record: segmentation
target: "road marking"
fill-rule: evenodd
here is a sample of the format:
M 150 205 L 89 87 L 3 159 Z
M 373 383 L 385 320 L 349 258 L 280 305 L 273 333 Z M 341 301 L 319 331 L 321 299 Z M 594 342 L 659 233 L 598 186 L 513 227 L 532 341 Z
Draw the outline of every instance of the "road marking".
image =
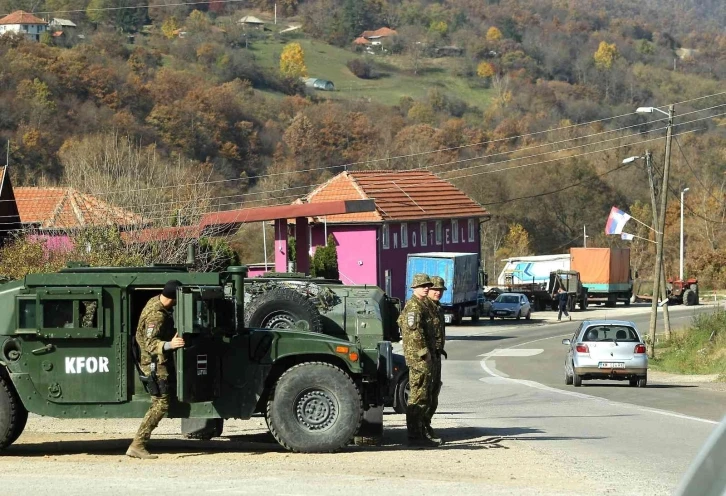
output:
M 489 367 L 486 362 L 490 357 L 486 357 L 480 361 L 481 368 L 490 376 L 501 381 L 505 382 L 518 384 L 537 389 L 583 399 L 599 401 L 612 406 L 625 406 L 639 411 L 653 413 L 680 419 L 691 420 L 714 425 L 718 425 L 720 422 L 711 420 L 653 408 L 646 407 L 615 401 L 600 397 L 572 391 L 567 391 L 555 388 L 533 381 L 511 378 Z M 539 339 L 519 344 L 512 347 L 514 348 L 545 340 L 558 338 L 572 335 L 568 333 L 569 334 Z M 482 378 L 481 382 L 490 382 L 488 378 Z
M 484 354 L 478 355 L 481 357 L 493 357 L 497 356 L 504 357 L 526 357 L 535 356 L 540 354 L 545 351 L 542 349 L 517 349 L 513 348 L 497 348 L 490 352 Z

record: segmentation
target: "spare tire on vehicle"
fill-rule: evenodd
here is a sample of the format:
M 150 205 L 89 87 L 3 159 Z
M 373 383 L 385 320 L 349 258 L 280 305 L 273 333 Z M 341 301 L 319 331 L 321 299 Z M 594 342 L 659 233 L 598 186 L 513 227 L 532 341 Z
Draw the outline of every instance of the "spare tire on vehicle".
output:
M 314 304 L 295 290 L 283 287 L 275 287 L 261 294 L 246 305 L 244 316 L 245 327 L 277 329 L 295 329 L 319 333 L 323 333 L 323 323 L 320 313 Z

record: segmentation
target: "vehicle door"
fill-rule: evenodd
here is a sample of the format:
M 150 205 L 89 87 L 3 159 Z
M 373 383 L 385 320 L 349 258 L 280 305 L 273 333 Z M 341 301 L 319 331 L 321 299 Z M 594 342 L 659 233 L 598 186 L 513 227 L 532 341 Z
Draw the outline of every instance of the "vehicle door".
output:
M 113 299 L 99 287 L 53 287 L 39 289 L 33 294 L 16 296 L 17 334 L 26 335 L 23 358 L 24 363 L 37 391 L 53 403 L 112 403 L 125 401 L 127 396 L 125 367 L 126 357 L 117 351 L 124 345 L 122 334 L 114 331 L 112 317 Z
M 522 295 L 520 298 L 521 311 L 522 315 L 527 315 L 527 314 L 530 310 L 530 306 L 529 301 L 526 296 Z
M 211 401 L 218 397 L 220 392 L 221 363 L 223 336 L 229 329 L 228 322 L 221 322 L 229 313 L 223 308 L 232 302 L 225 300 L 222 286 L 190 286 L 184 285 L 177 290 L 177 303 L 174 310 L 174 320 L 178 335 L 185 340 L 185 347 L 175 351 L 175 358 L 177 385 L 177 397 L 180 402 L 189 403 Z

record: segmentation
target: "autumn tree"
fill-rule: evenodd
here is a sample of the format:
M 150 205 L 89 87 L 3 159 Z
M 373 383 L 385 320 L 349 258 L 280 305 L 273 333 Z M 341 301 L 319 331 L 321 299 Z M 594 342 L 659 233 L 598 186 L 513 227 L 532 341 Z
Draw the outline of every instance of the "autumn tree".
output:
M 490 78 L 494 76 L 496 72 L 494 67 L 490 62 L 483 61 L 478 64 L 477 69 L 477 76 L 485 79 Z
M 501 40 L 502 36 L 502 32 L 496 27 L 492 25 L 487 31 L 485 36 L 487 41 L 491 42 L 495 42 Z
M 165 19 L 162 25 L 161 29 L 163 34 L 165 38 L 169 39 L 173 39 L 177 34 L 177 32 L 180 28 L 178 21 L 174 15 Z
M 508 226 L 508 231 L 501 246 L 496 252 L 496 256 L 498 260 L 519 256 L 527 256 L 532 254 L 530 243 L 530 236 L 526 229 L 519 223 L 513 223 Z
M 614 43 L 610 44 L 604 41 L 601 41 L 598 48 L 593 57 L 597 68 L 603 71 L 610 70 L 614 62 L 618 57 L 619 55 L 617 47 Z
M 307 76 L 307 69 L 305 65 L 304 52 L 300 44 L 295 42 L 288 44 L 284 47 L 280 57 L 280 70 L 283 75 L 293 78 L 303 77 Z

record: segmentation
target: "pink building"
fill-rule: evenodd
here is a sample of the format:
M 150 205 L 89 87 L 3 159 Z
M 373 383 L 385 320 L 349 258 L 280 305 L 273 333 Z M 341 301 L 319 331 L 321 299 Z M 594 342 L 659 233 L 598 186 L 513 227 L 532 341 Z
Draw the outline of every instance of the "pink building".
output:
M 408 254 L 437 251 L 480 253 L 480 223 L 489 219 L 490 215 L 484 208 L 448 182 L 427 171 L 357 171 L 341 173 L 316 189 L 302 200 L 303 205 L 343 200 L 372 200 L 376 206 L 374 211 L 308 218 L 307 232 L 303 232 L 296 222 L 297 246 L 301 245 L 301 235 L 306 239 L 309 254 L 314 253 L 315 247 L 324 245 L 328 234 L 332 234 L 336 240 L 340 278 L 344 284 L 353 285 L 372 284 L 384 288 L 389 295 L 403 299 L 405 295 L 406 260 Z M 285 221 L 276 221 L 276 270 L 286 272 L 287 250 Z M 305 273 L 308 268 L 298 265 L 297 270 Z

